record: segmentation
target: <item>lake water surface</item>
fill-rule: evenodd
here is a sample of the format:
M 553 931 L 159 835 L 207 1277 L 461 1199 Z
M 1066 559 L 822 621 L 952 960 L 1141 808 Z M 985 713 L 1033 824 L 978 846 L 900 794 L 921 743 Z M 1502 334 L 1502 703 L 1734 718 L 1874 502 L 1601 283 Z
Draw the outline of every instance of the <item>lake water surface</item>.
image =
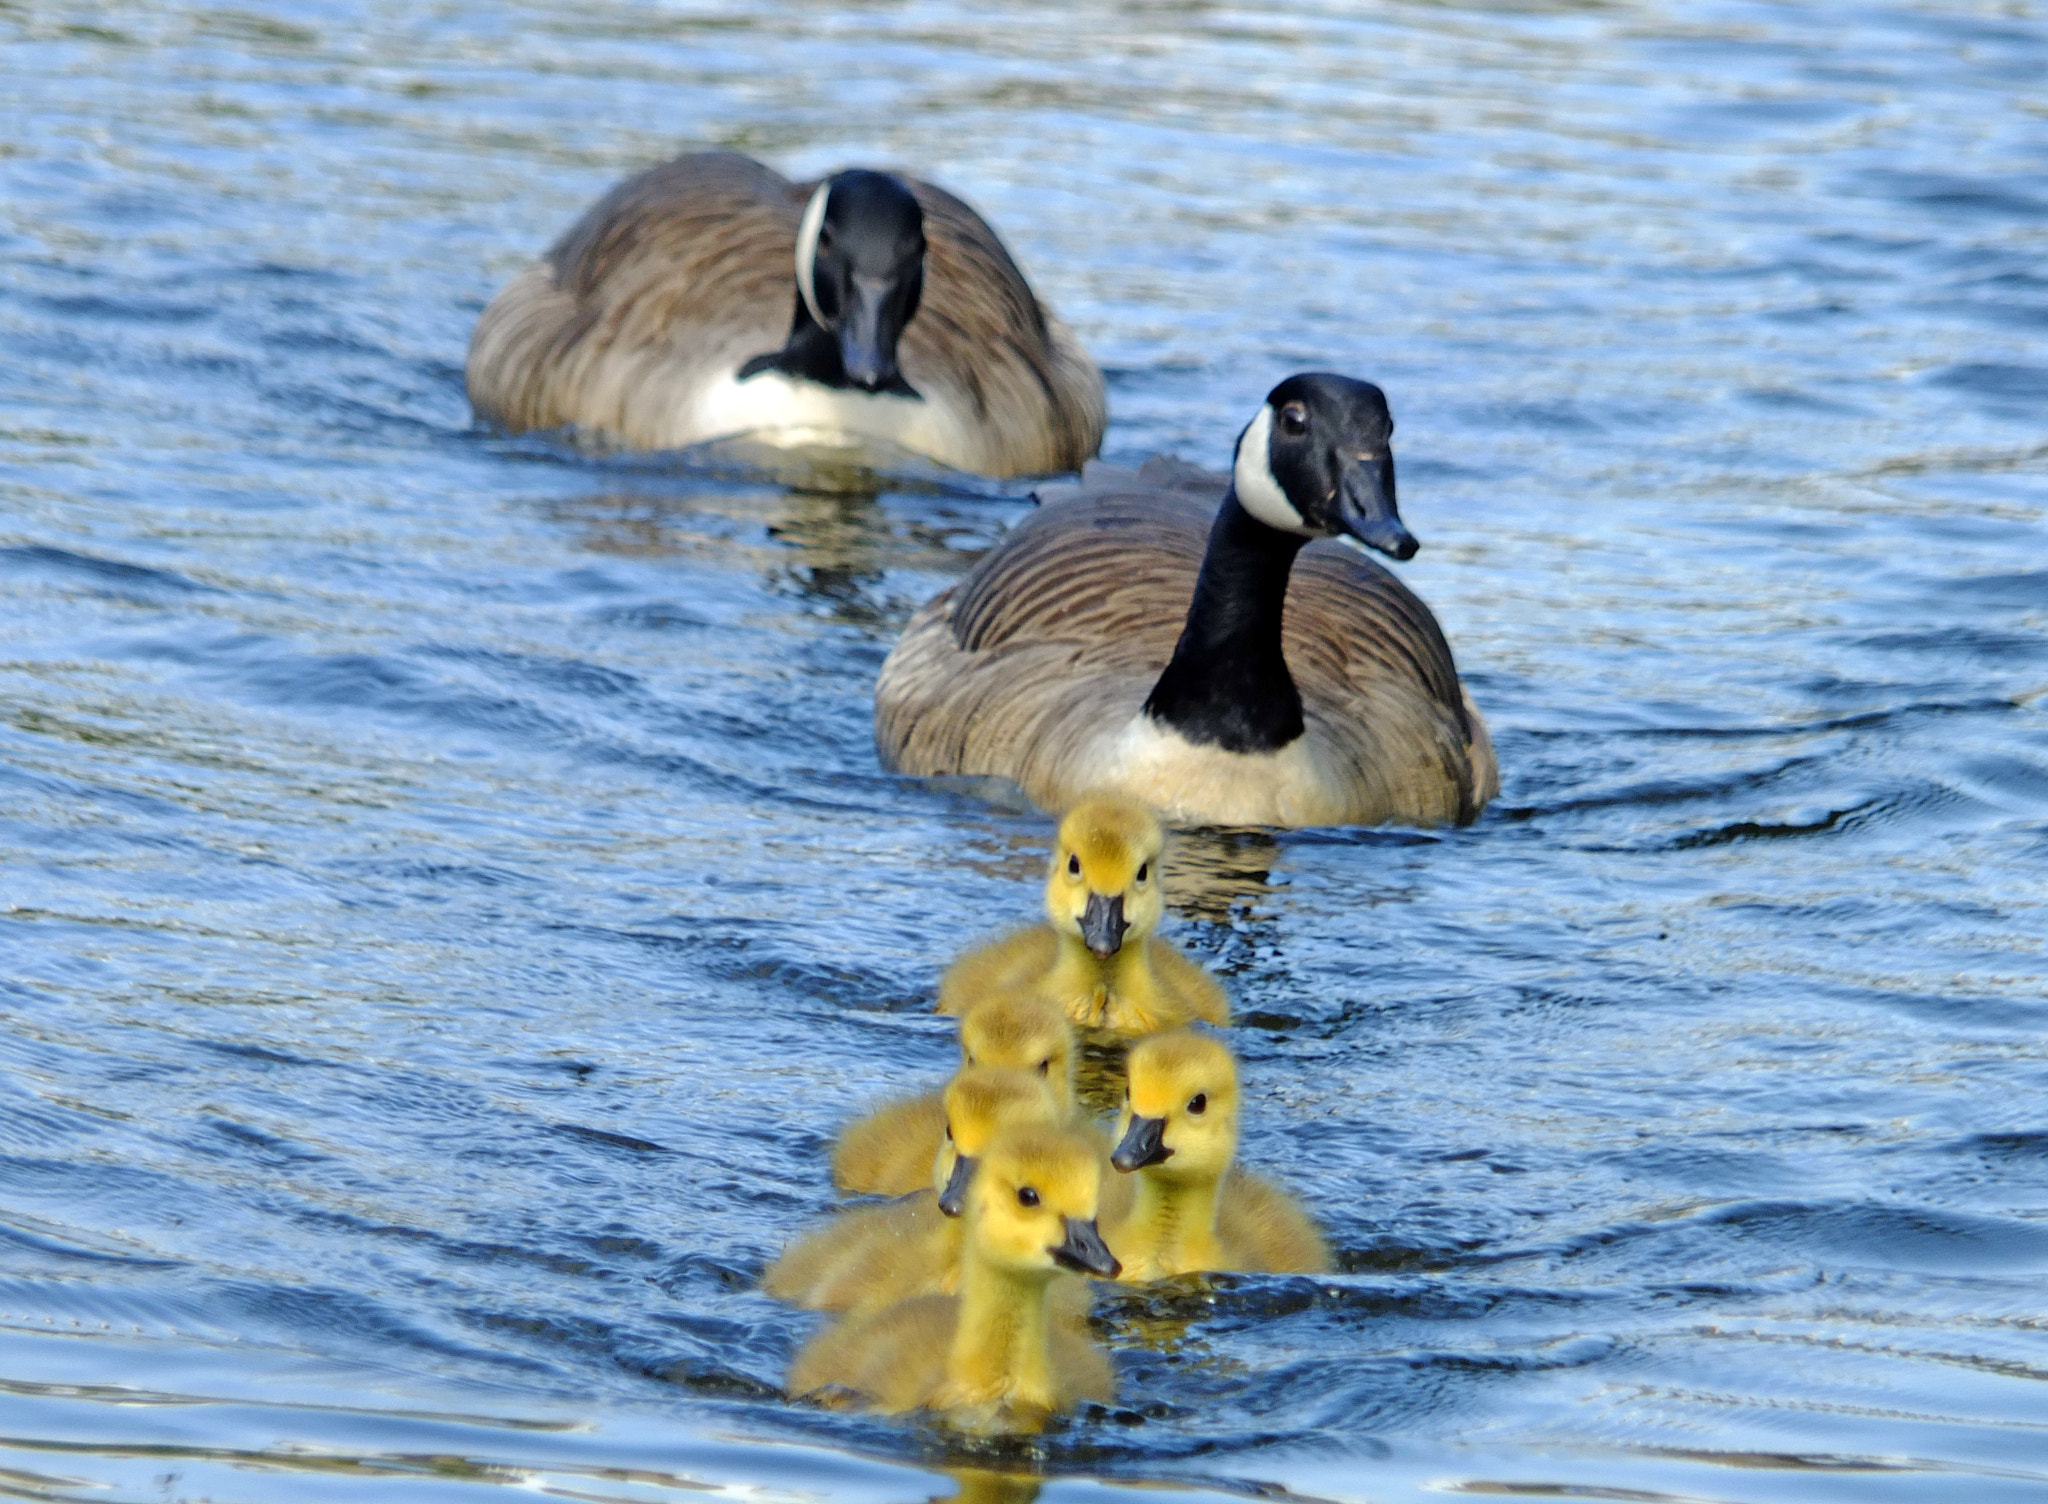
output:
M 2048 1476 L 2048 10 L 2010 3 L 1030 4 L 311 3 L 232 9 L 131 0 L 0 9 L 0 1493 L 41 1501 L 421 1501 L 933 1498 L 968 1464 L 1039 1475 L 1053 1504 L 1252 1491 L 1357 1502 L 1463 1495 L 1646 1500 L 2041 1500 Z M 826 1207 L 829 1136 L 866 1099 L 945 1070 L 951 1029 L 926 1011 L 938 970 L 967 940 L 1033 914 L 1046 820 L 882 774 L 870 746 L 871 681 L 900 623 L 1026 510 L 1021 488 L 912 485 L 878 496 L 807 492 L 672 460 L 605 460 L 475 429 L 460 384 L 466 335 L 489 294 L 613 180 L 683 149 L 730 144 L 801 174 L 852 161 L 910 165 L 980 205 L 1109 371 L 1112 459 L 1169 449 L 1213 465 L 1274 380 L 1307 365 L 1374 377 L 1393 401 L 1414 586 L 1438 611 L 1500 747 L 1506 792 L 1473 829 L 1191 837 L 1180 850 L 1175 938 L 1227 979 L 1250 1092 L 1245 1154 L 1316 1208 L 1343 1271 L 1105 1300 L 1123 1398 L 1028 1447 L 964 1449 L 931 1430 L 791 1406 L 777 1385 L 811 1323 L 753 1290 L 764 1261 Z M 965 1476 L 970 1498 L 1022 1502 L 1033 1485 Z

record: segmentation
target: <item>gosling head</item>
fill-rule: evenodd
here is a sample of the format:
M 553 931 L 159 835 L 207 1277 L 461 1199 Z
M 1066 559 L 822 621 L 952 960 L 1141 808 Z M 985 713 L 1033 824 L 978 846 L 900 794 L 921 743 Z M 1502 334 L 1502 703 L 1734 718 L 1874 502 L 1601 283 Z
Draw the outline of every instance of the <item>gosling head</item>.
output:
M 1391 437 L 1394 425 L 1382 390 L 1369 383 L 1330 373 L 1302 373 L 1279 383 L 1239 438 L 1233 469 L 1233 488 L 1240 504 L 1256 519 L 1280 531 L 1307 537 L 1349 536 L 1398 560 L 1410 559 L 1420 546 L 1398 517 Z
M 1114 956 L 1128 940 L 1140 942 L 1157 928 L 1164 912 L 1159 866 L 1165 838 L 1158 822 L 1143 806 L 1115 796 L 1093 796 L 1074 806 L 1061 820 L 1048 873 L 1044 900 L 1053 928 L 1081 940 L 1099 960 Z
M 1113 1279 L 1122 1268 L 1102 1240 L 1096 1222 L 1100 1180 L 1098 1156 L 1087 1139 L 1070 1131 L 1040 1126 L 1020 1126 L 1002 1130 L 989 1145 L 968 1194 L 969 1236 L 979 1258 L 1018 1275 L 1050 1275 L 1059 1267 Z
M 923 210 L 905 182 L 891 174 L 853 168 L 821 181 L 803 213 L 796 248 L 796 275 L 802 303 L 817 326 L 832 335 L 845 384 L 865 391 L 917 396 L 897 368 L 897 342 L 921 303 L 926 247 Z
M 953 1218 L 963 1213 L 967 1191 L 978 1162 L 995 1136 L 1006 1127 L 1021 1125 L 1055 1126 L 1063 1115 L 1047 1080 L 1035 1073 L 999 1067 L 981 1066 L 960 1069 L 948 1084 L 944 1094 L 946 1130 L 934 1162 L 934 1183 L 941 1212 Z
M 1045 1081 L 1063 1112 L 1070 1110 L 1074 1099 L 1075 1042 L 1071 1025 L 1059 1007 L 1023 992 L 994 994 L 971 1006 L 961 1018 L 959 1035 L 962 1067 L 999 1066 L 1034 1074 Z
M 1237 1070 L 1231 1052 L 1215 1040 L 1183 1029 L 1146 1037 L 1132 1046 L 1127 1059 L 1128 1095 L 1119 1123 L 1120 1137 L 1111 1161 L 1116 1170 L 1127 1173 L 1148 1169 L 1167 1179 L 1216 1179 L 1228 1168 L 1236 1148 L 1238 1108 Z

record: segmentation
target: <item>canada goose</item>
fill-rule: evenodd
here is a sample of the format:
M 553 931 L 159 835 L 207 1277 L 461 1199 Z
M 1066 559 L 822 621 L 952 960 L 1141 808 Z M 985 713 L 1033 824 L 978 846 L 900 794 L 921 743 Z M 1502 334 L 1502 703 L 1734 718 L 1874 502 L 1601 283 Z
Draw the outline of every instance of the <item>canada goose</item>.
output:
M 1235 1060 L 1222 1044 L 1188 1031 L 1153 1035 L 1133 1045 L 1128 1058 L 1129 1094 L 1111 1164 L 1139 1181 L 1129 1213 L 1108 1226 L 1108 1239 L 1124 1267 L 1123 1279 L 1138 1283 L 1197 1271 L 1322 1272 L 1330 1266 L 1324 1242 L 1306 1213 L 1282 1190 L 1231 1165 L 1236 1149 L 1239 1098 Z
M 568 425 L 632 448 L 673 448 L 744 433 L 787 447 L 880 441 L 966 471 L 1002 476 L 1074 470 L 1099 447 L 1105 416 L 1102 375 L 1071 334 L 1037 299 L 994 231 L 964 202 L 926 182 L 858 168 L 799 185 L 741 154 L 690 154 L 625 181 L 602 198 L 535 264 L 501 289 L 472 334 L 466 377 L 477 414 L 512 431 Z
M 953 1293 L 963 1230 L 959 1218 L 976 1161 L 1003 1127 L 1021 1124 L 1056 1126 L 1065 1114 L 1045 1078 L 1035 1073 L 980 1065 L 961 1069 L 943 1091 L 945 1133 L 939 1154 L 928 1162 L 930 1188 L 880 1206 L 857 1207 L 834 1217 L 793 1244 L 765 1271 L 761 1288 L 772 1296 L 811 1308 L 834 1310 L 862 1309 L 926 1293 Z
M 1165 911 L 1159 867 L 1165 840 L 1157 820 L 1140 805 L 1118 796 L 1084 798 L 1060 822 L 1044 890 L 1049 922 L 1024 929 L 967 953 L 950 967 L 940 982 L 939 1012 L 957 1012 L 975 1000 L 1008 990 L 1027 989 L 1057 1004 L 1075 1025 L 1127 1035 L 1146 1033 L 1199 1019 L 1222 1026 L 1229 1022 L 1229 1004 L 1217 982 L 1154 932 Z
M 883 667 L 876 690 L 876 740 L 884 765 L 906 774 L 1007 776 L 1044 808 L 1062 808 L 1091 790 L 1116 790 L 1183 824 L 1268 825 L 1470 822 L 1498 790 L 1497 766 L 1485 726 L 1460 684 L 1450 650 L 1430 610 L 1384 567 L 1326 540 L 1345 536 L 1404 560 L 1418 547 L 1397 516 L 1389 411 L 1378 387 L 1341 376 L 1308 372 L 1277 385 L 1238 439 L 1233 471 L 1211 525 L 1203 521 L 1198 493 L 1213 497 L 1226 483 L 1172 462 L 1151 462 L 1136 477 L 1092 469 L 1067 500 L 1049 501 L 1010 531 L 967 577 L 916 613 Z
M 1076 1326 L 1052 1319 L 1050 1289 L 1060 1268 L 1114 1279 L 1120 1269 L 1102 1240 L 1095 1220 L 1101 1173 L 1096 1153 L 1085 1138 L 1063 1130 L 1027 1126 L 1004 1129 L 984 1155 L 969 1192 L 958 1296 L 928 1295 L 850 1316 L 800 1350 L 788 1373 L 790 1394 L 858 1404 L 886 1413 L 933 1409 L 961 1430 L 1034 1430 L 1048 1417 L 1088 1400 L 1112 1399 L 1114 1378 L 1108 1360 Z
M 845 1128 L 833 1152 L 832 1170 L 834 1186 L 847 1193 L 904 1195 L 927 1184 L 947 1126 L 942 1093 L 935 1090 L 887 1102 Z M 1070 1026 L 1054 1006 L 1029 994 L 1016 992 L 989 996 L 960 1019 L 961 1066 L 991 1065 L 1025 1070 L 1045 1078 L 1064 1116 L 1073 1113 L 1075 1045 Z

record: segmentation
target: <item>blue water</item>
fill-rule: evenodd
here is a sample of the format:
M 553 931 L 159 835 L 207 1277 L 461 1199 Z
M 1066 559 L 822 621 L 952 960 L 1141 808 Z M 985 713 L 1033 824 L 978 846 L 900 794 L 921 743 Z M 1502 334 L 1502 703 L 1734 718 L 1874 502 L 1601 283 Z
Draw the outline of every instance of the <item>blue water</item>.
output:
M 581 1499 L 927 1499 L 966 1461 L 1037 1475 L 1056 1504 L 1259 1489 L 1361 1503 L 1456 1494 L 1655 1500 L 2025 1500 L 2048 1487 L 2048 95 L 2048 13 L 2039 4 L 969 5 L 196 5 L 0 6 L 0 709 L 0 1490 L 35 1500 L 490 1500 L 512 1487 Z M 869 742 L 870 683 L 901 622 L 1025 510 L 1017 490 L 914 484 L 881 496 L 808 492 L 675 460 L 603 460 L 473 427 L 459 374 L 469 327 L 494 289 L 615 179 L 682 149 L 734 145 L 800 174 L 851 161 L 908 164 L 980 205 L 1109 371 L 1113 459 L 1169 449 L 1214 465 L 1269 384 L 1303 365 L 1372 376 L 1392 397 L 1415 588 L 1437 609 L 1500 748 L 1505 794 L 1471 830 L 1189 838 L 1174 864 L 1175 936 L 1232 988 L 1251 1101 L 1245 1153 L 1324 1219 L 1344 1272 L 1104 1301 L 1122 1400 L 1031 1446 L 967 1454 L 932 1431 L 788 1405 L 777 1384 L 810 1323 L 752 1290 L 763 1261 L 831 1203 L 823 1156 L 835 1127 L 874 1094 L 945 1069 L 949 1029 L 926 1011 L 937 971 L 964 942 L 1032 913 L 1046 821 L 881 773 Z

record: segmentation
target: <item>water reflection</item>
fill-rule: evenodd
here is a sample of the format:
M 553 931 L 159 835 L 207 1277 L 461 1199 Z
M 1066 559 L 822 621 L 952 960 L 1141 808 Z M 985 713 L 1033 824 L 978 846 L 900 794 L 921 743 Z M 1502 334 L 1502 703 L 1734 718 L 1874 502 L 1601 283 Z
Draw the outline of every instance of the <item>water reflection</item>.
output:
M 954 1493 L 931 1495 L 930 1504 L 1034 1504 L 1043 1486 L 1041 1478 L 1025 1474 L 998 1472 L 975 1468 L 947 1468 L 946 1472 L 956 1485 Z
M 1236 918 L 1253 921 L 1271 912 L 1265 902 L 1282 847 L 1272 832 L 1258 830 L 1193 829 L 1175 832 L 1170 838 L 1163 863 L 1168 903 L 1173 912 L 1192 920 L 1218 922 Z
M 571 531 L 584 551 L 631 558 L 692 560 L 754 570 L 771 591 L 819 608 L 826 618 L 878 634 L 891 633 L 915 606 L 909 595 L 888 585 L 888 575 L 905 571 L 942 578 L 964 572 L 1015 508 L 936 494 L 882 506 L 876 493 L 859 490 L 771 489 L 754 485 L 721 484 L 687 488 L 614 490 L 547 498 L 539 504 L 543 516 Z

